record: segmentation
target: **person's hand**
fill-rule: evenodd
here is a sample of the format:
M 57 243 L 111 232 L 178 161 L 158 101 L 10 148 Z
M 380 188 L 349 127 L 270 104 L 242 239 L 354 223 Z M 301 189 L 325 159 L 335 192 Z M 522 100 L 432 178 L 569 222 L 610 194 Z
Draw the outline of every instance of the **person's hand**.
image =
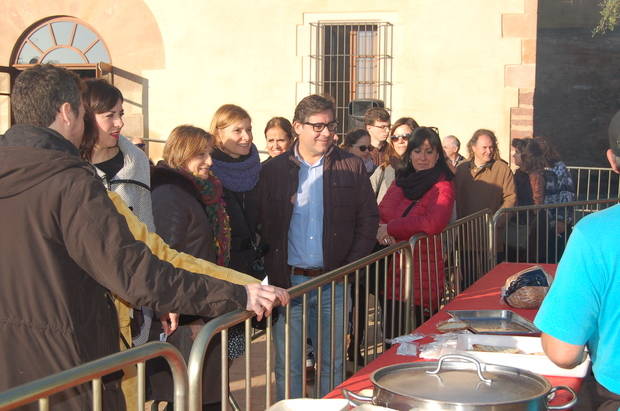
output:
M 168 336 L 172 334 L 178 327 L 179 320 L 180 314 L 176 313 L 167 313 L 159 317 L 160 319 L 164 333 Z
M 395 238 L 392 236 L 390 236 L 387 230 L 387 224 L 380 224 L 378 229 L 376 238 L 378 243 L 382 245 L 388 245 L 395 244 L 396 242 Z
M 388 236 L 387 229 L 387 224 L 380 224 L 378 228 L 376 239 L 380 244 L 384 244 L 385 243 L 384 239 Z
M 251 311 L 255 313 L 258 321 L 262 320 L 263 316 L 267 317 L 271 314 L 272 310 L 280 304 L 285 305 L 289 303 L 290 298 L 288 292 L 281 288 L 269 285 L 255 284 L 246 284 L 247 302 L 246 310 Z
M 287 290 L 282 288 L 273 286 L 275 290 L 277 297 L 279 301 L 279 305 L 285 306 L 289 304 L 290 300 L 290 296 Z

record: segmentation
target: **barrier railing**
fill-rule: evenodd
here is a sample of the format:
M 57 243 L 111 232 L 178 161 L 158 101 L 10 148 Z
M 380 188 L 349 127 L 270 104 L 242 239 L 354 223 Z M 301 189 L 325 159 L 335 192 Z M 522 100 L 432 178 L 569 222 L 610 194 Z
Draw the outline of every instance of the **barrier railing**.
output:
M 0 411 L 10 410 L 33 402 L 38 400 L 39 411 L 47 411 L 50 407 L 50 396 L 85 383 L 92 380 L 92 410 L 97 411 L 102 410 L 103 388 L 102 377 L 117 371 L 129 365 L 136 364 L 138 370 L 137 375 L 138 392 L 137 399 L 137 410 L 144 411 L 145 405 L 145 361 L 157 357 L 162 357 L 166 359 L 172 371 L 174 387 L 174 411 L 183 411 L 187 409 L 188 382 L 186 364 L 180 352 L 172 345 L 160 342 L 151 342 L 141 346 L 111 355 L 22 385 L 0 393 Z
M 412 263 L 411 278 L 406 278 L 406 282 L 412 285 L 412 294 L 409 299 L 414 302 L 413 308 L 415 312 L 412 316 L 418 325 L 434 314 L 443 306 L 456 297 L 462 290 L 470 285 L 491 269 L 496 264 L 492 257 L 489 242 L 489 223 L 491 219 L 491 212 L 488 208 L 449 224 L 440 234 L 430 236 L 422 233 L 414 235 L 410 240 L 412 251 Z
M 510 262 L 524 262 L 557 263 L 560 259 L 573 227 L 580 219 L 587 215 L 619 203 L 620 199 L 619 198 L 605 199 L 553 204 L 525 206 L 501 209 L 496 212 L 492 218 L 490 231 L 497 233 L 492 239 L 492 253 L 502 260 Z
M 347 370 L 345 359 L 348 341 L 354 345 L 354 371 L 357 370 L 359 355 L 356 349 L 362 340 L 360 323 L 364 329 L 363 358 L 361 362 L 365 364 L 369 359 L 385 349 L 385 342 L 380 336 L 379 327 L 387 322 L 386 295 L 381 296 L 381 284 L 385 290 L 389 274 L 403 278 L 411 268 L 411 250 L 408 242 L 401 242 L 378 251 L 359 260 L 290 288 L 292 303 L 280 311 L 284 317 L 279 319 L 275 326 L 269 317 L 266 322 L 266 355 L 265 368 L 259 371 L 265 374 L 265 402 L 261 409 L 266 408 L 273 402 L 271 392 L 272 353 L 271 342 L 274 336 L 274 328 L 280 327 L 278 338 L 274 343 L 274 349 L 281 351 L 282 378 L 278 377 L 280 397 L 288 398 L 294 394 L 309 397 L 320 397 L 344 380 Z M 229 328 L 245 321 L 246 342 L 245 347 L 244 409 L 251 410 L 252 396 L 251 343 L 250 339 L 251 321 L 253 314 L 239 310 L 219 317 L 206 324 L 196 338 L 188 361 L 190 410 L 199 411 L 202 405 L 202 371 L 207 345 L 220 332 L 222 337 L 222 387 L 221 398 L 229 398 L 227 343 Z M 306 381 L 306 342 L 308 327 L 317 330 L 312 337 L 316 360 L 314 393 L 307 392 Z M 398 336 L 405 329 L 412 329 L 411 310 L 396 310 L 391 313 L 398 320 L 392 332 Z M 353 302 L 358 308 L 362 301 L 366 303 L 365 314 L 362 320 L 357 308 L 352 311 L 352 336 L 346 337 L 349 326 L 349 307 Z M 374 307 L 373 332 L 369 330 L 370 306 Z M 404 281 L 399 282 L 404 285 L 403 295 L 410 296 L 410 291 Z M 317 321 L 311 321 L 308 314 L 312 309 Z M 382 310 L 383 316 L 377 316 L 381 302 L 386 310 Z M 320 314 L 316 314 L 316 307 L 328 307 Z M 228 409 L 228 401 L 222 401 L 222 410 Z M 291 323 L 300 324 L 300 327 L 291 327 Z M 370 292 L 374 292 L 374 298 L 370 299 Z M 335 361 L 338 357 L 344 360 Z M 292 368 L 300 371 L 292 372 Z
M 569 166 L 568 168 L 572 176 L 576 191 L 576 199 L 582 201 L 617 198 L 620 197 L 620 176 L 612 171 L 611 168 L 585 167 Z

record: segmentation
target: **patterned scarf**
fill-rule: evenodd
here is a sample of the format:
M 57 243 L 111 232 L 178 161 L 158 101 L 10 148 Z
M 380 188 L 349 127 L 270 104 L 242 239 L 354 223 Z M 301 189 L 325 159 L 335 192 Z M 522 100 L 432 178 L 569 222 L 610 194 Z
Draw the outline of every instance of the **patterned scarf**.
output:
M 259 155 L 256 146 L 252 144 L 250 153 L 237 159 L 231 157 L 219 149 L 215 149 L 212 154 L 212 160 L 213 162 L 212 169 L 214 173 L 221 181 L 225 188 L 234 192 L 245 192 L 253 189 L 258 181 L 261 165 Z
M 221 266 L 227 266 L 230 259 L 230 252 L 231 232 L 228 213 L 227 215 L 225 208 L 225 203 L 222 197 L 223 189 L 221 181 L 210 171 L 208 179 L 201 179 L 195 176 L 191 176 L 194 183 L 199 189 L 206 214 L 213 229 L 213 233 L 217 252 L 217 264 Z

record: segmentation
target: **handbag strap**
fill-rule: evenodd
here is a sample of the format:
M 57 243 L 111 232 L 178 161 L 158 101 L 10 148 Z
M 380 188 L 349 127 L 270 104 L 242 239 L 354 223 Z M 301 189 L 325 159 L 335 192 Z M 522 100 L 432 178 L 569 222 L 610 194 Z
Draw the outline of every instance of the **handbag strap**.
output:
M 410 211 L 417 202 L 418 201 L 412 201 L 409 206 L 405 209 L 401 217 L 402 218 L 407 216 Z
M 381 172 L 379 178 L 375 195 L 375 199 L 378 199 L 379 194 L 383 180 L 384 180 L 385 168 L 381 167 Z

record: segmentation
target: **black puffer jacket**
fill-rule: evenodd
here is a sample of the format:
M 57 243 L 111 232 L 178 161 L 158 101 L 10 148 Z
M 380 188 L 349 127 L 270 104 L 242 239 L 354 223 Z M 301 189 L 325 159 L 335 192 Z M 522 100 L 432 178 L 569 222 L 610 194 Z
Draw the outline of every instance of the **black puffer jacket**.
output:
M 154 169 L 151 177 L 153 213 L 157 233 L 172 248 L 212 262 L 216 261 L 216 250 L 212 227 L 206 215 L 199 190 L 190 178 L 160 162 Z M 206 365 L 203 369 L 203 403 L 219 402 L 221 381 L 221 346 L 220 339 L 216 338 L 207 349 Z M 173 401 L 172 377 L 166 362 L 162 358 L 147 362 L 147 373 L 152 394 L 151 399 L 162 401 Z M 166 340 L 179 349 L 188 362 L 192 345 L 198 332 L 211 318 L 181 315 L 179 328 Z M 157 320 L 151 328 L 150 340 L 157 340 L 161 331 L 161 323 Z M 234 298 L 233 294 L 229 293 L 228 298 Z

